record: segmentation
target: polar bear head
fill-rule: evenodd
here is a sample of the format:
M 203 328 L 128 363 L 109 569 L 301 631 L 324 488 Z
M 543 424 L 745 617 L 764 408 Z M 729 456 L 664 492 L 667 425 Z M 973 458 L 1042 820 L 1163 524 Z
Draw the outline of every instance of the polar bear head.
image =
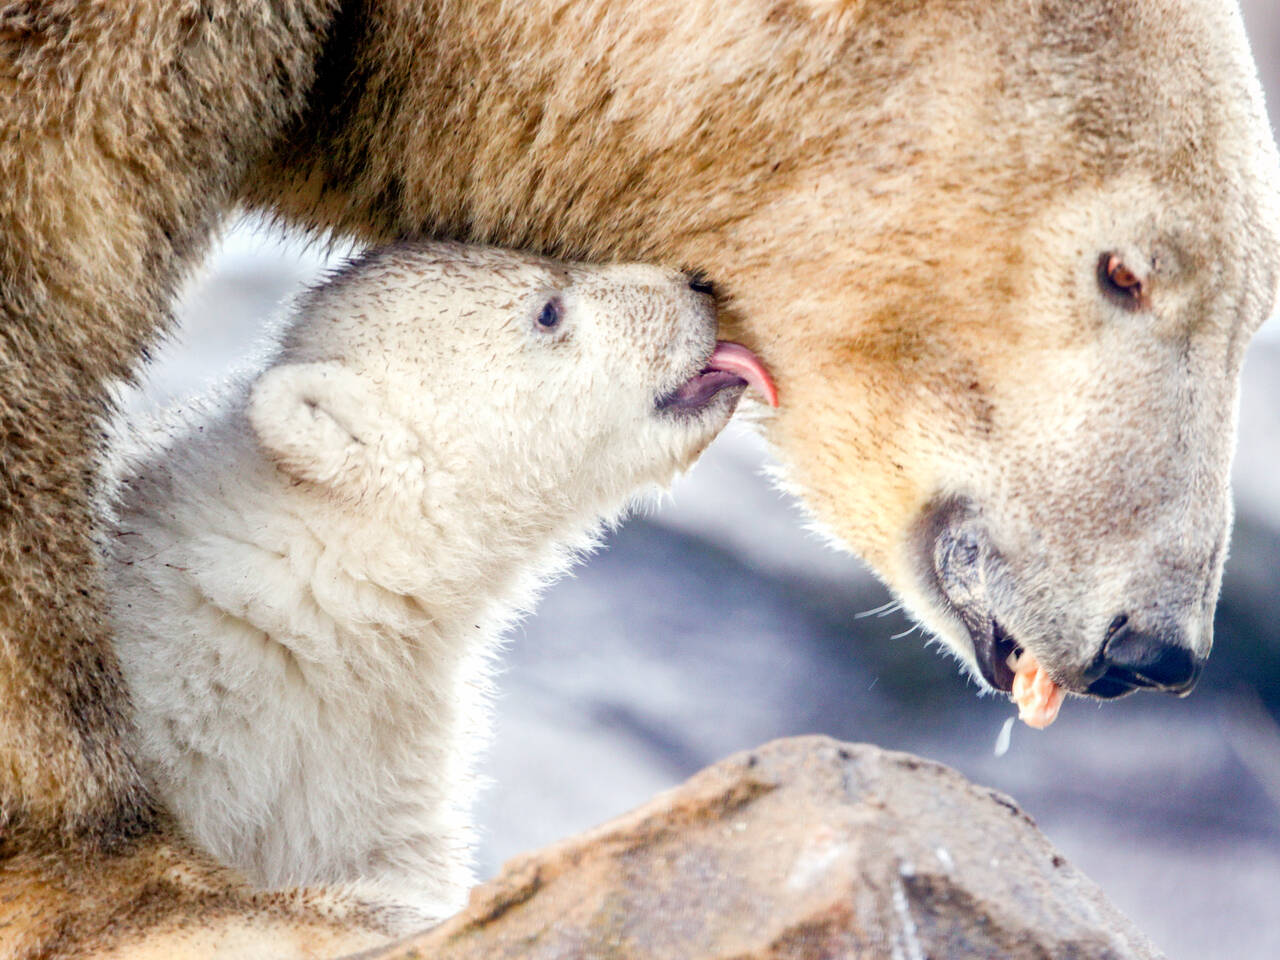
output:
M 402 524 L 420 515 L 437 527 L 505 523 L 536 531 L 616 510 L 640 487 L 667 483 L 677 471 L 688 466 L 727 421 L 748 381 L 771 390 L 767 376 L 748 350 L 716 341 L 715 303 L 703 283 L 679 272 L 641 265 L 570 264 L 489 248 L 429 244 L 386 247 L 353 262 L 303 299 L 283 335 L 279 354 L 252 387 L 247 413 L 262 448 L 295 481 L 374 510 L 392 511 Z
M 1247 343 L 1275 306 L 1280 266 L 1280 167 L 1237 5 L 1229 0 L 1047 0 L 1024 3 L 858 3 L 838 56 L 860 84 L 845 100 L 847 132 L 803 181 L 806 200 L 793 202 L 787 224 L 743 224 L 743 235 L 778 237 L 805 258 L 777 267 L 739 255 L 736 275 L 711 258 L 685 257 L 714 271 L 743 317 L 777 315 L 779 303 L 789 306 L 786 329 L 754 336 L 745 322 L 736 334 L 761 347 L 787 394 L 771 436 L 791 466 L 790 481 L 831 533 L 870 561 L 915 616 L 991 688 L 1008 691 L 1027 652 L 1064 691 L 1108 698 L 1143 688 L 1188 693 L 1211 651 L 1213 617 L 1231 520 L 1229 481 L 1240 373 Z

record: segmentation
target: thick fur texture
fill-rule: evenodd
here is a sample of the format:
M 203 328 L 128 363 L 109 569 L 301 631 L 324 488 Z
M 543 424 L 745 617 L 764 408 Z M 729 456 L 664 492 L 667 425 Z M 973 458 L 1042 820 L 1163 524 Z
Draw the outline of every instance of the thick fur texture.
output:
M 7 958 L 58 958 L 62 960 L 158 960 L 226 958 L 237 960 L 326 960 L 384 944 L 411 920 L 412 914 L 387 904 L 385 895 L 370 903 L 351 889 L 298 890 L 272 893 L 257 890 L 182 841 L 164 841 L 165 828 L 159 828 L 114 855 L 97 855 L 83 848 L 70 853 L 65 847 L 28 844 L 5 859 L 0 909 L 0 956 Z
M 1085 690 L 1111 625 L 1128 615 L 1203 655 L 1222 561 L 1237 379 L 1245 344 L 1275 302 L 1278 165 L 1238 12 L 1232 0 L 665 0 L 652 3 L 369 0 L 344 4 L 143 0 L 120 8 L 60 0 L 13 0 L 0 7 L 0 310 L 0 415 L 5 433 L 0 488 L 0 802 L 10 851 L 61 837 L 75 850 L 127 851 L 155 841 L 155 820 L 126 746 L 127 705 L 105 632 L 88 494 L 107 379 L 127 372 L 163 325 L 170 296 L 237 200 L 310 228 L 381 239 L 422 235 L 491 242 L 586 260 L 639 259 L 708 270 L 722 289 L 729 332 L 761 354 L 778 378 L 784 407 L 768 428 L 795 488 L 827 531 L 859 552 L 971 668 L 976 632 L 997 619 L 1068 689 Z M 1140 310 L 1121 309 L 1099 282 L 1100 256 L 1119 251 L 1149 293 Z M 940 543 L 963 544 L 970 563 L 958 573 L 938 558 Z
M 1276 301 L 1277 161 L 1237 9 L 1217 0 L 743 4 L 740 0 L 649 4 L 641 17 L 627 4 L 463 4 L 436 10 L 377 4 L 348 26 L 359 37 L 325 108 L 310 112 L 293 141 L 262 167 L 249 196 L 299 223 L 367 233 L 438 231 L 600 260 L 628 256 L 706 268 L 728 297 L 727 324 L 774 368 L 785 401 L 769 429 L 793 487 L 832 536 L 864 555 L 921 620 L 973 668 L 980 632 L 997 621 L 1069 691 L 1088 689 L 1111 628 L 1123 620 L 1206 657 L 1229 516 L 1228 481 L 1238 374 L 1246 343 Z M 1099 259 L 1113 251 L 1142 276 L 1149 298 L 1137 313 L 1120 308 L 1100 285 Z M 969 571 L 941 570 L 943 537 L 975 546 Z
M 587 267 L 485 249 L 431 245 L 393 248 L 368 255 L 304 300 L 271 364 L 216 396 L 178 413 L 125 464 L 117 482 L 118 515 L 109 532 L 108 587 L 122 667 L 136 708 L 137 756 L 164 806 L 200 846 L 266 889 L 357 883 L 373 901 L 404 905 L 407 933 L 458 910 L 470 883 L 469 848 L 473 764 L 486 739 L 488 664 L 506 624 L 642 490 L 671 481 L 728 421 L 743 387 L 732 383 L 695 409 L 660 407 L 658 402 L 704 367 L 715 343 L 715 304 L 682 274 L 645 266 Z M 538 319 L 548 303 L 558 319 L 550 328 Z
M 200 256 L 246 175 L 252 156 L 270 146 L 301 107 L 312 84 L 332 10 L 327 4 L 228 4 L 207 16 L 197 4 L 147 2 L 122 6 L 38 2 L 0 5 L 0 87 L 5 93 L 0 129 L 0 307 L 3 311 L 3 381 L 0 397 L 4 441 L 0 493 L 0 655 L 4 692 L 0 699 L 0 817 L 10 831 L 53 828 L 108 844 L 146 817 L 146 795 L 119 738 L 127 723 L 127 708 L 101 614 L 100 576 L 91 548 L 90 483 L 111 379 L 128 376 L 165 321 L 177 287 Z

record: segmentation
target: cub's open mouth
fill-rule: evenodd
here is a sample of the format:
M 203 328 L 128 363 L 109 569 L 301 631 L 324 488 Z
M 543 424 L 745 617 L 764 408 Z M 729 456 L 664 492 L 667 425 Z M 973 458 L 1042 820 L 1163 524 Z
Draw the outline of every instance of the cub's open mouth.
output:
M 671 392 L 659 398 L 656 403 L 657 410 L 685 413 L 699 412 L 723 391 L 749 387 L 757 391 L 770 406 L 778 407 L 777 390 L 767 370 L 754 353 L 742 345 L 719 340 L 706 363 L 699 371 Z

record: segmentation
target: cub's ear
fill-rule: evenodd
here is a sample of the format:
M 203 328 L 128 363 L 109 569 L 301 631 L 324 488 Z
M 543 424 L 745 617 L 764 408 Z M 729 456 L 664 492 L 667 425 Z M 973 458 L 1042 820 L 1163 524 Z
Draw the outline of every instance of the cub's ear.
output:
M 417 439 L 381 402 L 364 378 L 336 362 L 285 364 L 269 368 L 252 384 L 247 413 L 251 425 L 264 449 L 288 473 L 298 479 L 333 487 L 358 496 L 381 486 L 389 480 L 419 471 L 422 465 Z

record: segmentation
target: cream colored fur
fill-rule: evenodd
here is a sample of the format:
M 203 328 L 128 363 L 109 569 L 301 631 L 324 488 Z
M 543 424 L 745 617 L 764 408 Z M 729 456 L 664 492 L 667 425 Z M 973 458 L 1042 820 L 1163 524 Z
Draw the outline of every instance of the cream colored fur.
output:
M 722 393 L 696 415 L 657 410 L 656 399 L 699 370 L 715 345 L 714 305 L 679 273 L 643 266 L 585 267 L 490 250 L 434 245 L 393 248 L 367 255 L 305 298 L 266 368 L 179 413 L 129 460 L 118 479 L 117 516 L 109 535 L 108 575 L 117 649 L 136 711 L 137 753 L 160 799 L 195 842 L 266 889 L 346 883 L 376 901 L 414 906 L 417 927 L 457 910 L 469 883 L 471 770 L 485 739 L 488 666 L 505 627 L 641 489 L 670 481 L 726 422 L 741 387 Z M 549 330 L 536 321 L 548 301 L 561 306 L 563 319 Z
M 629 259 L 704 269 L 718 282 L 727 332 L 756 350 L 776 374 L 784 405 L 767 426 L 788 478 L 825 530 L 861 555 L 971 669 L 973 633 L 937 589 L 926 535 L 939 504 L 963 503 L 988 550 L 974 615 L 994 612 L 1064 686 L 1079 691 L 1118 611 L 1165 621 L 1202 654 L 1224 554 L 1236 387 L 1248 337 L 1274 306 L 1278 253 L 1277 156 L 1234 0 L 672 0 L 271 2 L 12 0 L 0 7 L 0 431 L 4 438 L 0 493 L 0 901 L 18 921 L 0 924 L 0 952 L 66 957 L 141 938 L 168 922 L 211 926 L 234 912 L 241 885 L 220 874 L 221 915 L 188 888 L 148 912 L 128 892 L 66 918 L 82 898 L 40 899 L 67 877 L 149 870 L 151 851 L 183 851 L 201 879 L 211 877 L 151 804 L 128 749 L 129 709 L 105 624 L 89 497 L 109 379 L 129 374 L 165 326 L 170 302 L 227 213 L 241 203 L 303 227 L 384 242 L 403 237 L 449 237 L 598 262 Z M 1096 287 L 1098 256 L 1116 248 L 1154 280 L 1147 311 L 1117 312 Z M 294 923 L 349 923 L 304 910 Z
M 396 64 L 397 81 L 371 81 L 358 68 L 306 128 L 323 150 L 283 148 L 262 165 L 247 195 L 297 221 L 370 235 L 423 230 L 595 259 L 633 258 L 705 268 L 725 296 L 725 330 L 757 351 L 775 372 L 784 402 L 767 426 L 787 483 L 833 540 L 863 556 L 927 628 L 976 676 L 975 629 L 995 618 L 1070 692 L 1085 693 L 1112 623 L 1123 615 L 1205 657 L 1225 548 L 1235 398 L 1245 345 L 1275 305 L 1280 260 L 1277 158 L 1238 10 L 1230 0 L 962 0 L 809 2 L 580 0 L 574 3 L 375 4 L 360 63 Z M 930 532 L 951 503 L 982 548 L 966 620 L 939 587 Z M 1115 250 L 1145 274 L 1148 308 L 1126 314 L 1098 289 L 1098 258 Z

